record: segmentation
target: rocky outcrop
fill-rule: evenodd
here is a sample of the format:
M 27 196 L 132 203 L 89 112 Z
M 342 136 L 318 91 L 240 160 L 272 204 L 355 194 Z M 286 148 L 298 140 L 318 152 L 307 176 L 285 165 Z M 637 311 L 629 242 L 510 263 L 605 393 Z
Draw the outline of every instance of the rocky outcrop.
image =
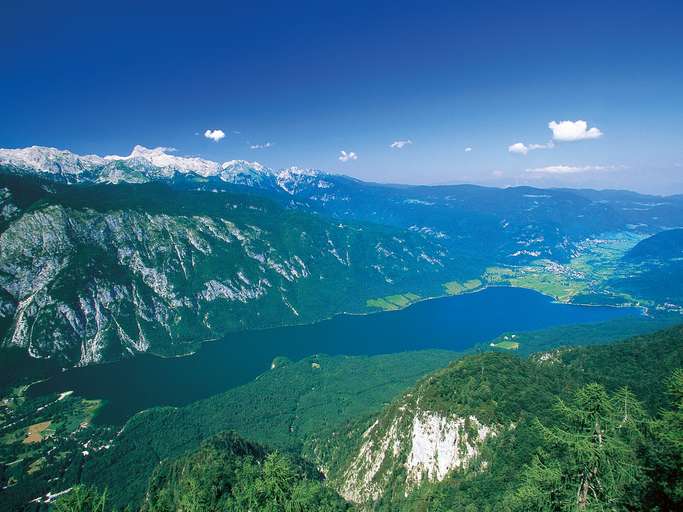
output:
M 373 509 L 373 503 L 379 501 L 388 509 L 402 496 L 408 496 L 427 482 L 456 481 L 469 478 L 486 471 L 495 463 L 490 454 L 506 450 L 506 440 L 515 433 L 529 403 L 529 395 L 509 393 L 529 380 L 529 373 L 539 370 L 537 363 L 505 354 L 488 352 L 455 360 L 447 367 L 428 375 L 370 420 L 362 421 L 309 448 L 338 492 L 348 500 L 360 504 L 362 509 Z
M 407 482 L 409 486 L 419 484 L 423 479 L 440 481 L 452 470 L 466 469 L 471 461 L 478 455 L 479 446 L 489 437 L 495 435 L 493 428 L 482 424 L 473 416 L 462 418 L 455 417 L 449 418 L 436 413 L 421 412 L 413 418 L 413 423 L 411 437 L 411 449 L 405 464 L 407 472 Z
M 346 466 L 339 480 L 339 491 L 347 500 L 358 503 L 377 501 L 388 487 L 397 485 L 404 489 L 406 495 L 423 481 L 442 481 L 450 472 L 466 470 L 479 455 L 482 444 L 488 439 L 496 435 L 496 427 L 483 424 L 474 416 L 462 417 L 411 407 L 409 396 L 408 401 L 391 410 L 373 423 L 362 435 L 360 446 Z

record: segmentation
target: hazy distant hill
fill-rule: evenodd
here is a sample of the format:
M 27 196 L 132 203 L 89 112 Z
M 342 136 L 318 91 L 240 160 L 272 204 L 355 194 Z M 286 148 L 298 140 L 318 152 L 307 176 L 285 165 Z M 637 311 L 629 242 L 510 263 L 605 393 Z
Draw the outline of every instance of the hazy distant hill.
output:
M 642 262 L 647 259 L 670 260 L 679 258 L 683 258 L 683 229 L 671 229 L 659 233 L 640 242 L 625 255 L 625 259 L 634 262 Z
M 683 304 L 683 290 L 681 286 L 683 282 L 683 229 L 673 229 L 661 232 L 640 242 L 624 256 L 621 267 L 621 273 L 624 277 L 612 280 L 612 285 L 633 295 L 650 299 L 661 304 Z

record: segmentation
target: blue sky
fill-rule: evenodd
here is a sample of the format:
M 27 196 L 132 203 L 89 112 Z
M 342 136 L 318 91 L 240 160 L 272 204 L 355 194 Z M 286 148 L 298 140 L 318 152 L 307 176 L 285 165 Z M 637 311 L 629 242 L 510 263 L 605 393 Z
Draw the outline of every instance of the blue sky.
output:
M 579 186 L 625 188 L 660 193 L 683 193 L 683 6 L 674 1 L 508 2 L 465 1 L 437 2 L 199 2 L 182 6 L 167 2 L 126 3 L 10 2 L 0 5 L 3 33 L 0 39 L 0 147 L 19 147 L 36 144 L 69 149 L 78 153 L 128 154 L 134 144 L 174 147 L 181 155 L 198 155 L 220 161 L 236 158 L 256 160 L 273 167 L 296 165 L 326 169 L 371 180 L 411 183 L 479 183 L 497 185 Z M 587 121 L 584 133 L 579 125 L 565 125 L 577 140 L 553 140 L 550 121 Z M 203 136 L 207 129 L 221 129 L 226 135 L 217 142 Z M 527 154 L 508 151 L 516 143 L 523 143 Z M 340 151 L 353 152 L 357 159 L 340 160 Z M 412 141 L 399 149 L 389 147 L 394 141 Z M 553 147 L 529 150 L 531 144 Z

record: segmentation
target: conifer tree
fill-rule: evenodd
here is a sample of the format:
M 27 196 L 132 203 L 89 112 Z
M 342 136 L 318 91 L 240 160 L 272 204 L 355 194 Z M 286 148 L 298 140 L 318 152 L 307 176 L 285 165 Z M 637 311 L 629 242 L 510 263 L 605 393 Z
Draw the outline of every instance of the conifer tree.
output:
M 663 410 L 658 418 L 652 421 L 651 426 L 652 437 L 648 452 L 648 462 L 651 485 L 645 501 L 651 510 L 679 510 L 683 508 L 683 480 L 681 476 L 683 472 L 683 370 L 677 368 L 668 382 L 668 389 L 672 402 L 671 409 Z
M 645 417 L 642 406 L 627 389 L 621 389 L 611 397 L 600 384 L 588 384 L 577 391 L 571 404 L 559 399 L 556 409 L 562 419 L 559 425 L 546 426 L 538 420 L 538 426 L 547 444 L 547 450 L 537 454 L 525 471 L 524 482 L 515 495 L 514 508 L 521 510 L 562 511 L 590 510 L 595 511 L 619 510 L 627 506 L 642 472 L 638 464 L 637 453 Z

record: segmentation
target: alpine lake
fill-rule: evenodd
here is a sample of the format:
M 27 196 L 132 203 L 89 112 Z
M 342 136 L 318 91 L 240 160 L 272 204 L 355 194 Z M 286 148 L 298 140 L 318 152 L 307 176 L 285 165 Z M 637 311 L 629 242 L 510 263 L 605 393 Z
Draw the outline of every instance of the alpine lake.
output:
M 624 316 L 641 314 L 641 309 L 562 304 L 531 290 L 508 287 L 491 287 L 478 292 L 421 301 L 400 310 L 361 315 L 343 314 L 312 324 L 231 333 L 219 341 L 205 343 L 198 352 L 184 357 L 164 358 L 145 354 L 114 363 L 69 369 L 50 379 L 33 385 L 30 391 L 32 395 L 72 390 L 84 398 L 103 399 L 105 403 L 95 421 L 101 424 L 120 424 L 137 412 L 155 406 L 180 406 L 246 383 L 269 369 L 278 355 L 294 360 L 314 354 L 370 355 L 429 349 L 464 351 L 486 342 L 505 332 L 526 331 L 561 325 L 600 322 Z

